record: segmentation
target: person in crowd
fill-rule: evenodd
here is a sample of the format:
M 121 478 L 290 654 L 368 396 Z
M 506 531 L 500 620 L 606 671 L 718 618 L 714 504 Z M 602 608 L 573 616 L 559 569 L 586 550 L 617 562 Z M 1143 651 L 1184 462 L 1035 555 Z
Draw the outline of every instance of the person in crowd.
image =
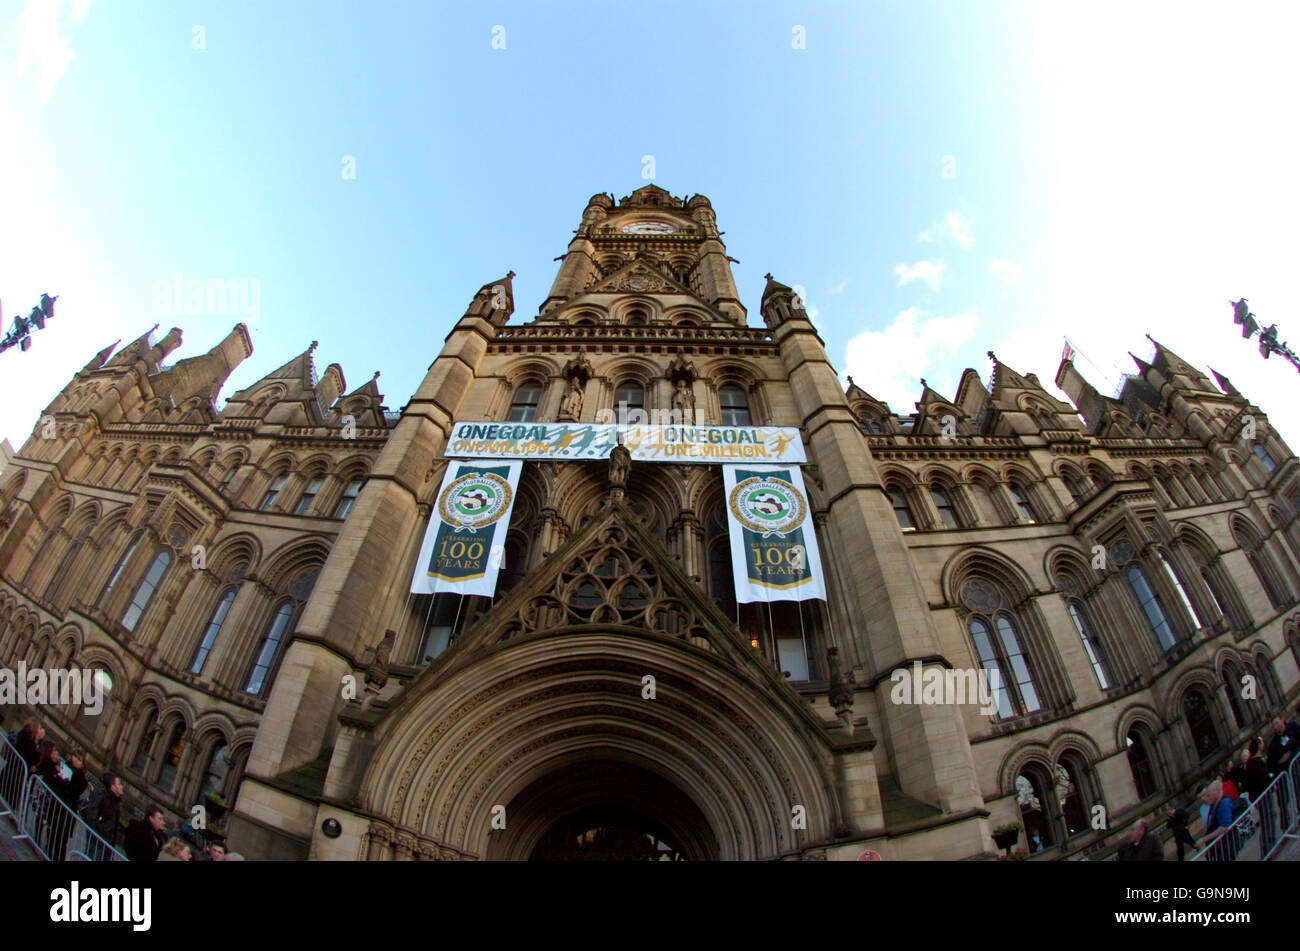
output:
M 1231 763 L 1223 777 L 1231 782 L 1238 793 L 1237 799 L 1247 791 L 1246 778 L 1246 767 L 1249 757 L 1249 747 L 1242 751 L 1239 759 Z
M 68 840 L 75 824 L 72 817 L 77 811 L 77 803 L 89 784 L 84 769 L 84 755 L 79 749 L 69 756 L 66 771 L 54 743 L 46 738 L 38 743 L 39 760 L 36 772 L 58 799 L 46 803 L 43 816 L 45 825 L 44 850 L 51 861 L 63 861 Z M 58 806 L 60 801 L 67 810 Z
M 113 772 L 104 774 L 104 788 L 94 795 L 83 810 L 83 817 L 97 835 L 109 845 L 116 847 L 120 832 L 121 805 L 124 789 L 121 778 Z
M 1277 793 L 1264 794 L 1265 789 L 1269 786 L 1270 780 L 1263 737 L 1255 737 L 1249 745 L 1244 757 L 1246 791 L 1255 813 L 1255 821 L 1261 832 L 1261 857 L 1267 854 L 1276 840 L 1276 808 L 1274 804 Z
M 192 853 L 190 845 L 182 838 L 176 836 L 167 840 L 160 851 L 156 861 L 192 861 Z
M 231 862 L 238 862 L 247 860 L 242 854 L 235 852 L 228 852 L 224 861 Z
M 1148 831 L 1146 819 L 1138 819 L 1131 828 L 1129 840 L 1120 850 L 1118 856 L 1118 861 L 1131 861 L 1140 862 L 1163 861 L 1163 848 L 1157 837 Z
M 165 820 L 161 808 L 156 805 L 149 805 L 144 818 L 130 823 L 127 827 L 125 839 L 125 851 L 129 860 L 135 862 L 149 862 L 156 861 L 160 851 L 167 838 L 165 834 Z
M 1206 824 L 1206 835 L 1196 842 L 1197 848 L 1202 850 L 1223 839 L 1223 844 L 1209 856 L 1215 860 L 1230 860 L 1235 853 L 1234 843 L 1230 839 L 1225 837 L 1233 821 L 1233 802 L 1223 794 L 1222 783 L 1216 779 L 1205 788 L 1201 795 L 1201 801 L 1209 807 L 1209 818 Z
M 1220 773 L 1217 778 L 1222 787 L 1223 795 L 1229 799 L 1234 805 L 1240 794 L 1239 790 L 1229 777 L 1229 772 L 1225 770 Z
M 1300 725 L 1293 720 L 1287 722 L 1280 712 L 1273 720 L 1273 736 L 1270 741 L 1267 754 L 1267 768 L 1272 779 L 1287 769 L 1300 744 Z M 1290 795 L 1286 783 L 1282 783 L 1279 791 L 1278 798 L 1281 810 L 1281 825 L 1286 828 L 1290 823 Z
M 213 843 L 210 847 L 209 853 L 211 861 L 218 862 L 227 861 L 228 857 L 224 845 L 220 843 Z
M 29 772 L 35 771 L 40 762 L 39 745 L 45 738 L 45 730 L 38 721 L 32 719 L 27 721 L 19 734 L 15 743 L 16 748 L 28 767 Z
M 1195 848 L 1195 843 L 1189 831 L 1189 818 L 1185 809 L 1171 807 L 1167 813 L 1168 824 L 1173 834 L 1179 862 L 1184 861 L 1184 847 Z

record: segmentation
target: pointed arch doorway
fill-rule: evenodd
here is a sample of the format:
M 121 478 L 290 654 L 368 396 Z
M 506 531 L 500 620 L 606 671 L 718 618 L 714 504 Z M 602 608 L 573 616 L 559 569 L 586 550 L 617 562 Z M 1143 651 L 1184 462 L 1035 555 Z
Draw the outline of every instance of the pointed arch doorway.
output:
M 669 781 L 647 769 L 625 761 L 602 759 L 571 763 L 554 770 L 527 786 L 506 807 L 515 834 L 503 841 L 498 858 L 540 861 L 699 861 L 718 859 L 717 839 L 702 812 L 689 797 Z

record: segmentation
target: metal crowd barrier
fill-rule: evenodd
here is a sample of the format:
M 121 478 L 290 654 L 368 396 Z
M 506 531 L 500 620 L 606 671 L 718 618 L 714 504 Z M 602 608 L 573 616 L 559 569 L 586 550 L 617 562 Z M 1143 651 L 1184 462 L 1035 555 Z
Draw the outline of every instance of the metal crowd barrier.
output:
M 29 774 L 26 763 L 15 747 L 10 743 L 7 737 L 0 733 L 0 816 L 10 816 L 16 824 L 24 806 Z
M 1297 808 L 1296 788 L 1300 775 L 1300 757 L 1293 757 L 1287 768 L 1276 776 L 1253 803 L 1243 812 L 1207 847 L 1192 857 L 1191 861 L 1268 861 L 1289 841 L 1299 839 L 1300 812 Z
M 74 811 L 65 804 L 40 777 L 32 777 L 27 787 L 24 805 L 18 820 L 19 838 L 26 838 L 42 858 L 51 861 L 127 861 L 125 856 L 100 836 Z

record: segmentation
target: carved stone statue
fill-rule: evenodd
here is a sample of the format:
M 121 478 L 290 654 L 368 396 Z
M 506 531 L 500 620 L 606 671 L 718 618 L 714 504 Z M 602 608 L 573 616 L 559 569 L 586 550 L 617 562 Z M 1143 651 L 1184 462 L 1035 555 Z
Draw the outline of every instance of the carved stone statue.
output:
M 631 462 L 631 454 L 625 446 L 618 444 L 610 451 L 609 480 L 611 489 L 622 490 L 626 488 L 628 476 L 630 472 Z
M 388 680 L 388 666 L 392 648 L 395 640 L 395 632 L 390 629 L 385 632 L 384 637 L 374 649 L 374 655 L 365 672 L 365 683 L 376 690 L 382 689 Z
M 678 379 L 672 398 L 672 408 L 676 417 L 682 425 L 695 425 L 695 400 L 693 390 L 684 379 Z
M 580 415 L 584 397 L 582 385 L 576 376 L 570 379 L 562 398 L 559 415 L 561 419 L 577 420 Z

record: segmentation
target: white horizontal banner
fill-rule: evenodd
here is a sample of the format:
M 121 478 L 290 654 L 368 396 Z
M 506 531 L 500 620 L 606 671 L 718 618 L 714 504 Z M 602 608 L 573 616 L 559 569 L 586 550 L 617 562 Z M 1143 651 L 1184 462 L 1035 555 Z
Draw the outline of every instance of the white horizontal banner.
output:
M 444 453 L 448 458 L 509 459 L 564 461 L 605 460 L 620 438 L 636 462 L 719 464 L 742 462 L 795 465 L 807 462 L 799 429 L 789 427 L 649 425 L 622 426 L 618 424 L 576 423 L 456 422 Z

